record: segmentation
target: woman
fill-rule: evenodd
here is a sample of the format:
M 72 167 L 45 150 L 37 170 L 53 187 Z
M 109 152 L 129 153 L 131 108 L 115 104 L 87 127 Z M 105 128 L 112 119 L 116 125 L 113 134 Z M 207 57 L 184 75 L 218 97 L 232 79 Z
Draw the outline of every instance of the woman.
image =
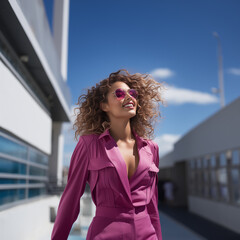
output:
M 160 114 L 158 110 L 158 103 L 162 101 L 159 90 L 163 86 L 147 75 L 137 74 L 130 75 L 126 70 L 119 70 L 108 77 L 79 97 L 79 106 L 76 121 L 74 125 L 76 129 L 75 138 L 80 137 L 72 156 L 68 176 L 68 182 L 61 198 L 52 234 L 52 240 L 66 240 L 70 230 L 79 213 L 79 203 L 87 181 L 90 186 L 93 201 L 96 206 L 96 214 L 88 229 L 87 240 L 121 240 L 156 240 L 162 239 L 158 208 L 158 201 L 157 178 L 159 160 L 157 144 L 144 137 L 151 137 L 153 130 L 153 123 Z

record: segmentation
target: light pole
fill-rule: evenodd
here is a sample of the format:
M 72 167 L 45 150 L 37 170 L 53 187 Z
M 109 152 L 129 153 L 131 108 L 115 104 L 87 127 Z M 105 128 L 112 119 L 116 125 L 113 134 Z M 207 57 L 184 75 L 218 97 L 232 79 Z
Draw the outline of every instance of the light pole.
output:
M 213 36 L 216 37 L 218 44 L 218 58 L 219 68 L 218 73 L 219 83 L 219 87 L 218 91 L 220 96 L 220 101 L 221 107 L 224 107 L 225 105 L 224 88 L 224 85 L 223 80 L 224 82 L 223 75 L 223 65 L 222 50 L 220 38 L 217 32 L 213 32 Z

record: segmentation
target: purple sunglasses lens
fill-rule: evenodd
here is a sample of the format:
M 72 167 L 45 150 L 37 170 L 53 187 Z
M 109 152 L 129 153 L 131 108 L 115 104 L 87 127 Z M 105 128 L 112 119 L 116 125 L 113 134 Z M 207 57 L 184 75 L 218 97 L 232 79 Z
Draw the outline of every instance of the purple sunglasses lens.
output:
M 121 99 L 125 97 L 125 92 L 123 90 L 119 89 L 118 89 L 115 91 L 116 97 Z
M 126 93 L 125 91 L 121 89 L 117 89 L 115 92 L 116 97 L 119 99 L 121 99 L 125 98 L 126 94 Z M 131 96 L 136 99 L 138 95 L 136 90 L 132 89 L 129 89 L 128 91 Z
M 132 89 L 130 89 L 129 92 L 130 95 L 136 99 L 138 95 L 136 90 Z

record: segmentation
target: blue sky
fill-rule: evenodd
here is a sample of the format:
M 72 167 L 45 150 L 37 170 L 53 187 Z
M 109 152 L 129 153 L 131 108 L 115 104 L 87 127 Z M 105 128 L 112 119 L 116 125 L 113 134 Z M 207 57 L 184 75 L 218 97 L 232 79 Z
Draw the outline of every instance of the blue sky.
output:
M 70 0 L 69 39 L 68 84 L 72 93 L 72 106 L 76 103 L 78 97 L 86 88 L 90 87 L 109 75 L 110 73 L 126 67 L 131 73 L 151 73 L 157 81 L 164 81 L 167 88 L 164 95 L 167 102 L 167 107 L 161 107 L 163 119 L 155 128 L 155 139 L 159 144 L 161 156 L 171 149 L 174 142 L 204 120 L 220 109 L 219 97 L 211 92 L 212 87 L 218 87 L 217 39 L 212 34 L 215 30 L 221 38 L 223 54 L 225 100 L 227 105 L 240 95 L 240 16 L 239 12 L 240 6 L 240 0 L 203 0 L 199 1 L 191 0 L 147 0 L 96 1 L 86 1 Z M 73 132 L 69 130 L 69 124 L 64 127 L 65 141 L 65 156 L 64 165 L 68 164 L 70 156 L 76 143 L 72 140 Z M 45 0 L 47 15 L 51 20 L 52 2 Z

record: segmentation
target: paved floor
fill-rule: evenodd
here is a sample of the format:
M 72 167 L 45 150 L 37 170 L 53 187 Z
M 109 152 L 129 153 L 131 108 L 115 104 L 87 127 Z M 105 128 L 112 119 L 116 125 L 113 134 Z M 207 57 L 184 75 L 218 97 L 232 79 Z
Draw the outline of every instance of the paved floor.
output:
M 159 206 L 160 212 L 160 217 L 162 212 L 187 228 L 191 230 L 197 234 L 209 240 L 240 240 L 240 234 L 238 234 L 226 228 L 206 219 L 190 212 L 188 210 L 186 207 L 172 207 L 165 205 L 161 205 Z

